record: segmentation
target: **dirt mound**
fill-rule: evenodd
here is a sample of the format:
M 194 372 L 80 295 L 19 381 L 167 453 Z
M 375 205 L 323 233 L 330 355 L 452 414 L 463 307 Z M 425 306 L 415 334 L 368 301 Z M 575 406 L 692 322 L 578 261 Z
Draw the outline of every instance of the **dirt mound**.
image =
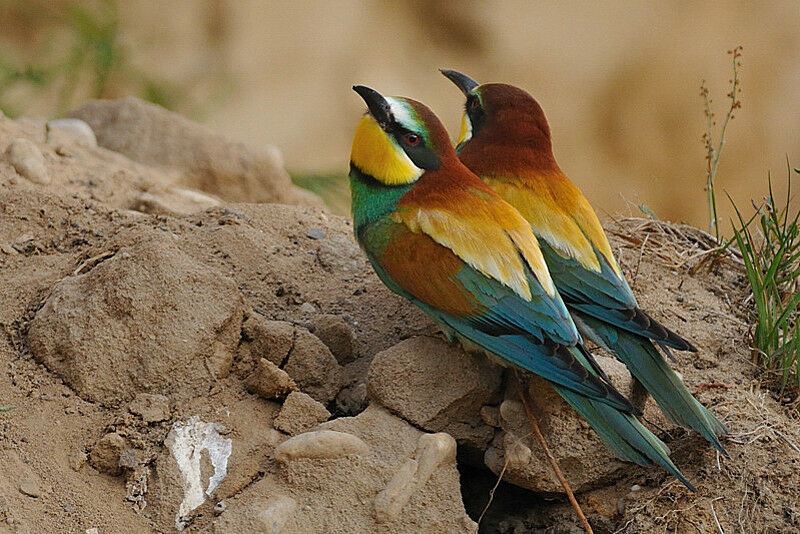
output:
M 175 402 L 185 401 L 229 373 L 240 337 L 244 311 L 243 300 L 232 280 L 192 259 L 176 246 L 173 239 L 155 229 L 116 237 L 123 241 L 133 241 L 133 246 L 115 246 L 112 252 L 102 255 L 88 272 L 64 278 L 57 283 L 30 325 L 28 345 L 33 356 L 64 379 L 73 390 L 87 400 L 109 406 L 131 400 L 137 392 L 169 393 Z
M 501 482 L 480 526 L 483 532 L 569 531 L 576 523 L 540 461 L 502 370 L 441 340 L 429 319 L 381 285 L 355 243 L 350 222 L 315 207 L 227 203 L 187 187 L 188 164 L 157 160 L 158 131 L 150 129 L 147 165 L 95 145 L 81 123 L 51 124 L 49 138 L 45 121 L 0 121 L 0 318 L 5 334 L 0 347 L 0 406 L 15 406 L 0 413 L 0 532 L 135 532 L 187 530 L 194 532 L 473 532 L 498 473 L 517 485 Z M 798 426 L 758 383 L 747 353 L 741 270 L 729 260 L 689 273 L 709 246 L 700 232 L 650 221 L 624 221 L 610 227 L 615 247 L 644 308 L 697 343 L 698 354 L 678 354 L 678 367 L 687 385 L 730 426 L 729 459 L 720 458 L 697 436 L 669 426 L 648 403 L 645 413 L 700 493 L 692 495 L 658 469 L 646 469 L 614 461 L 581 422 L 554 397 L 536 395 L 542 424 L 598 531 L 715 530 L 715 517 L 726 530 L 797 531 Z M 199 134 L 187 123 L 153 111 L 169 142 L 186 148 Z M 9 160 L 8 145 L 21 138 L 42 155 L 43 169 Z M 96 134 L 100 143 L 113 146 L 116 125 Z M 226 142 L 207 138 L 204 150 L 211 154 Z M 629 378 L 608 365 L 623 391 Z

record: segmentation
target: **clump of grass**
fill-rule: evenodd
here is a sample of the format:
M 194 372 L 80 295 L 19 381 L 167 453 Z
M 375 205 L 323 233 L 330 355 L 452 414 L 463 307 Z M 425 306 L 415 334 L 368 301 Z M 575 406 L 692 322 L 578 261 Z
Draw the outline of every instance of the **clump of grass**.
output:
M 733 75 L 730 80 L 731 88 L 727 95 L 729 106 L 719 133 L 719 141 L 715 143 L 714 132 L 716 123 L 709 91 L 703 79 L 701 87 L 707 126 L 702 138 L 706 153 L 706 184 L 709 224 L 709 234 L 713 234 L 719 246 L 717 250 L 722 253 L 735 243 L 739 249 L 752 296 L 754 326 L 751 331 L 754 360 L 778 380 L 782 397 L 789 392 L 788 398 L 796 397 L 800 389 L 800 211 L 792 206 L 791 187 L 792 172 L 789 167 L 787 195 L 784 205 L 778 205 L 769 179 L 767 196 L 761 205 L 754 204 L 755 212 L 747 221 L 738 206 L 730 199 L 738 220 L 732 221 L 733 236 L 723 243 L 717 212 L 715 181 L 729 123 L 734 117 L 735 111 L 741 108 L 741 81 L 739 76 L 741 67 L 742 47 L 738 46 L 727 52 L 732 58 Z
M 704 110 L 707 122 L 706 132 L 701 136 L 706 150 L 706 182 L 705 189 L 707 196 L 709 224 L 709 233 L 714 235 L 719 243 L 721 238 L 716 200 L 715 181 L 720 158 L 725 142 L 726 131 L 729 123 L 734 117 L 734 111 L 741 108 L 741 82 L 739 75 L 743 46 L 738 46 L 727 52 L 732 56 L 733 76 L 729 81 L 731 85 L 731 89 L 727 96 L 730 101 L 727 112 L 720 131 L 718 144 L 714 144 L 714 129 L 716 125 L 715 115 L 712 110 L 710 92 L 704 79 L 701 83 L 701 90 L 700 94 L 704 100 Z
M 754 358 L 780 379 L 781 395 L 791 390 L 790 398 L 796 396 L 800 388 L 800 210 L 791 207 L 791 169 L 789 169 L 789 185 L 785 202 L 782 206 L 777 205 L 770 179 L 768 196 L 760 206 L 755 206 L 756 212 L 750 220 L 746 221 L 734 203 L 738 222 L 734 221 L 734 239 L 742 255 L 747 278 L 751 288 L 754 307 L 754 324 L 752 332 Z

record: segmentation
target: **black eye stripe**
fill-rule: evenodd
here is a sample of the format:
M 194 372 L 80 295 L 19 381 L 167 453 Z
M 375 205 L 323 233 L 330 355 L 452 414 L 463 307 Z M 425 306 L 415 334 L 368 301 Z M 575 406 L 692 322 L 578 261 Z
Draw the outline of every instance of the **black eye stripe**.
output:
M 426 170 L 434 170 L 440 167 L 440 158 L 432 148 L 427 146 L 421 134 L 403 127 L 399 125 L 395 125 L 393 135 L 406 154 L 416 166 Z M 416 141 L 409 140 L 410 136 L 416 138 Z
M 465 104 L 466 112 L 469 118 L 472 129 L 473 136 L 478 133 L 478 132 L 486 121 L 486 114 L 480 103 L 479 99 L 472 94 L 467 100 Z

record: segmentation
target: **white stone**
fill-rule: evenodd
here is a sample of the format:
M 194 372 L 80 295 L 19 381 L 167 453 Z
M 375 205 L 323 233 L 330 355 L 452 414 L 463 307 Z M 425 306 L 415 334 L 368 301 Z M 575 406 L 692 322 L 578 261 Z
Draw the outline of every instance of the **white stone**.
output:
M 97 147 L 97 140 L 94 132 L 88 124 L 82 120 L 73 118 L 66 118 L 64 119 L 56 119 L 48 121 L 46 125 L 47 139 L 48 144 L 55 146 L 66 144 L 73 144 L 88 147 Z
M 165 442 L 176 462 L 184 482 L 184 497 L 176 516 L 176 529 L 180 531 L 185 527 L 184 518 L 193 510 L 204 502 L 206 495 L 211 496 L 227 474 L 227 463 L 232 451 L 232 440 L 220 436 L 221 426 L 215 423 L 207 423 L 200 420 L 198 416 L 193 416 L 187 421 L 176 421 Z M 203 450 L 207 450 L 214 472 L 208 482 L 208 486 L 204 493 L 201 477 L 201 455 Z
M 7 147 L 4 155 L 6 160 L 13 166 L 17 173 L 32 182 L 44 185 L 49 184 L 51 181 L 48 175 L 43 155 L 37 146 L 32 142 L 27 139 L 21 138 L 16 138 Z
M 457 446 L 453 437 L 445 433 L 423 434 L 419 439 L 417 448 L 412 458 L 408 459 L 395 474 L 384 489 L 375 497 L 375 519 L 380 522 L 389 522 L 398 518 L 403 508 L 414 493 L 425 485 L 435 470 L 441 465 L 455 462 Z
M 351 434 L 329 430 L 321 430 L 319 431 L 307 432 L 291 438 L 278 445 L 275 451 L 276 460 L 285 463 L 298 458 L 337 458 L 352 455 L 360 456 L 369 454 L 370 450 L 367 444 L 359 438 Z

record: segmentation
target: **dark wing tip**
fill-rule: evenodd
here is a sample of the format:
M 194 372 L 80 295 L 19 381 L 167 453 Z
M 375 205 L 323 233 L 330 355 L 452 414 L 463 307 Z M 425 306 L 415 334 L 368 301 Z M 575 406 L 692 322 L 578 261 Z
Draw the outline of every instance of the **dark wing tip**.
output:
M 692 352 L 697 352 L 698 350 L 694 345 L 684 338 L 661 324 L 640 308 L 636 308 L 633 312 L 632 321 L 638 325 L 655 341 L 666 345 L 676 350 Z
M 604 396 L 608 404 L 624 413 L 640 416 L 643 413 L 637 408 L 620 392 L 619 392 L 603 370 L 599 366 L 591 355 L 587 359 L 590 365 L 597 375 L 593 373 L 579 362 L 566 346 L 562 345 L 555 345 L 554 355 L 566 363 L 575 374 L 581 376 L 584 383 L 589 385 Z M 581 345 L 574 347 L 585 356 L 586 349 Z

